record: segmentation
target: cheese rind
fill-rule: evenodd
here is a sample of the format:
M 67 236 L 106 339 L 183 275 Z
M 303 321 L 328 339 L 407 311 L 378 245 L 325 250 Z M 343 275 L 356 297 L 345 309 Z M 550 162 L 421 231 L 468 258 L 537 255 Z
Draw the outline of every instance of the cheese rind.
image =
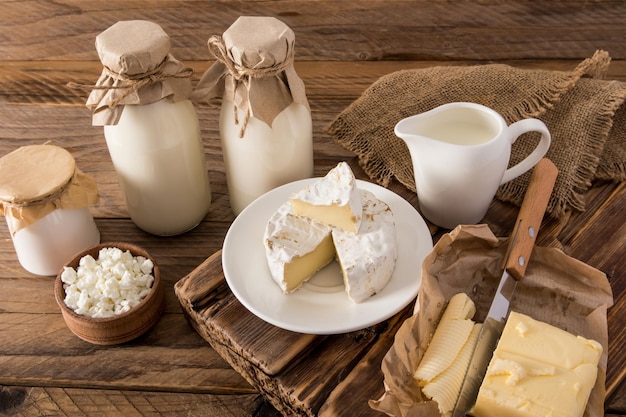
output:
M 516 312 L 511 312 L 480 389 L 476 403 L 471 414 L 478 417 L 534 417 L 539 416 L 566 417 L 579 417 L 583 415 L 588 399 L 597 377 L 597 367 L 602 351 L 602 346 L 595 341 L 577 336 L 558 328 Z
M 394 216 L 388 205 L 367 190 L 359 190 L 362 203 L 362 220 L 358 234 L 336 228 L 332 230 L 332 237 L 337 254 L 337 258 L 341 267 L 346 291 L 350 299 L 357 303 L 361 302 L 382 290 L 388 282 L 394 270 L 397 256 Z
M 266 226 L 264 237 L 264 245 L 271 276 L 285 294 L 297 289 L 316 272 L 330 262 L 335 256 L 341 266 L 346 293 L 352 301 L 358 303 L 381 291 L 387 284 L 393 273 L 397 256 L 397 249 L 393 214 L 388 205 L 367 190 L 359 190 L 360 197 L 365 203 L 363 211 L 367 214 L 359 233 L 347 232 L 295 214 L 289 201 L 285 203 L 272 215 Z
M 316 272 L 333 260 L 335 253 L 332 244 L 331 231 L 330 227 L 293 214 L 290 203 L 285 201 L 272 216 L 266 226 L 264 237 L 264 244 L 269 268 L 272 277 L 284 293 L 291 293 L 298 288 Z
M 354 233 L 358 233 L 362 217 L 362 207 L 361 196 L 357 187 L 356 180 L 352 171 L 346 162 L 341 162 L 328 172 L 326 176 L 294 194 L 290 199 L 294 215 L 306 217 L 324 224 Z

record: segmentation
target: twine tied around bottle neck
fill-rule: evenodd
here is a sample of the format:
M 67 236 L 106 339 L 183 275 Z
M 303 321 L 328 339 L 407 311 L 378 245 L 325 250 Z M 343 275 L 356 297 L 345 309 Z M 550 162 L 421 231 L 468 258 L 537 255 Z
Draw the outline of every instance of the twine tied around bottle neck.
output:
M 188 67 L 179 68 L 176 72 L 170 74 L 163 71 L 167 63 L 171 62 L 168 56 L 156 67 L 152 70 L 147 72 L 133 75 L 128 75 L 119 73 L 112 70 L 104 65 L 102 74 L 114 80 L 115 83 L 120 82 L 125 83 L 122 85 L 113 85 L 109 86 L 98 84 L 93 85 L 70 82 L 66 84 L 67 88 L 86 90 L 126 90 L 125 92 L 111 100 L 107 105 L 109 109 L 113 108 L 120 104 L 126 97 L 136 92 L 143 87 L 163 81 L 170 78 L 189 78 L 193 73 L 193 69 Z M 106 96 L 103 94 L 94 106 L 97 108 Z
M 222 36 L 214 35 L 208 40 L 208 47 L 213 56 L 226 67 L 231 76 L 233 87 L 233 91 L 237 91 L 238 85 L 243 84 L 248 90 L 251 79 L 257 79 L 278 76 L 293 64 L 294 58 L 293 52 L 289 53 L 284 61 L 279 62 L 272 66 L 260 68 L 249 68 L 243 65 L 234 62 L 229 53 Z M 238 137 L 243 138 L 248 123 L 251 116 L 251 107 L 249 102 L 245 112 L 245 116 Z M 238 108 L 236 103 L 233 103 L 234 115 L 235 124 L 239 125 Z

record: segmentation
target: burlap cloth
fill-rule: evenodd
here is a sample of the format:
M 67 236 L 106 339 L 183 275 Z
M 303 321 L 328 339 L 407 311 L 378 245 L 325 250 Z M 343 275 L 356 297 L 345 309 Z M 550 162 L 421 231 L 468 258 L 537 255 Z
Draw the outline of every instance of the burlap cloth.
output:
M 603 80 L 611 59 L 606 51 L 597 51 L 592 57 L 585 60 L 571 71 L 526 70 L 500 64 L 469 66 L 453 66 L 403 70 L 381 77 L 331 123 L 327 131 L 339 144 L 356 154 L 360 165 L 372 180 L 386 187 L 394 177 L 411 191 L 416 191 L 411 160 L 407 146 L 394 133 L 394 125 L 403 118 L 424 112 L 446 103 L 462 101 L 483 104 L 499 112 L 509 124 L 521 119 L 532 117 L 542 120 L 552 133 L 552 143 L 547 155 L 559 169 L 559 174 L 547 212 L 558 218 L 574 210 L 583 211 L 585 206 L 584 194 L 595 179 L 618 181 L 626 180 L 626 82 Z M 496 199 L 521 205 L 530 176 L 529 172 L 499 188 Z M 528 133 L 513 143 L 510 166 L 522 160 L 536 145 L 536 133 Z

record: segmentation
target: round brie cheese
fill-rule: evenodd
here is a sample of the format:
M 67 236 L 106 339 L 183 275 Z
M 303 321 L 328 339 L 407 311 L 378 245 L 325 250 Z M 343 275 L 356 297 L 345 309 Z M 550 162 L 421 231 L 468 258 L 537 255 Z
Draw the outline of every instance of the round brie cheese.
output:
M 397 256 L 395 225 L 392 212 L 387 204 L 368 191 L 358 189 L 359 199 L 362 203 L 362 217 L 358 233 L 348 231 L 295 214 L 290 201 L 284 203 L 273 215 L 268 222 L 264 236 L 266 256 L 272 277 L 284 293 L 290 293 L 298 288 L 318 271 L 336 258 L 341 266 L 345 288 L 349 298 L 355 302 L 361 302 L 382 290 L 390 279 L 394 269 Z

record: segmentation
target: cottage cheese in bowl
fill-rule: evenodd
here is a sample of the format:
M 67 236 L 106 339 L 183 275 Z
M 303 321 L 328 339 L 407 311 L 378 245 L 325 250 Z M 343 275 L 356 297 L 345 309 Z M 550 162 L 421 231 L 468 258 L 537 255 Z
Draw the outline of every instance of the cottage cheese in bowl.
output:
M 54 290 L 56 300 L 67 326 L 76 336 L 90 343 L 102 345 L 120 344 L 136 338 L 146 332 L 157 323 L 164 309 L 164 286 L 160 276 L 160 270 L 153 257 L 140 247 L 126 242 L 109 242 L 92 247 L 78 254 L 60 270 L 56 278 Z
M 142 256 L 133 256 L 129 250 L 124 251 L 116 247 L 101 248 L 97 259 L 88 254 L 82 257 L 77 268 L 65 266 L 61 275 L 61 279 L 64 284 L 65 295 L 64 303 L 78 314 L 98 318 L 108 317 L 127 312 L 138 304 L 151 290 L 155 278 L 152 273 L 154 266 L 151 260 Z

